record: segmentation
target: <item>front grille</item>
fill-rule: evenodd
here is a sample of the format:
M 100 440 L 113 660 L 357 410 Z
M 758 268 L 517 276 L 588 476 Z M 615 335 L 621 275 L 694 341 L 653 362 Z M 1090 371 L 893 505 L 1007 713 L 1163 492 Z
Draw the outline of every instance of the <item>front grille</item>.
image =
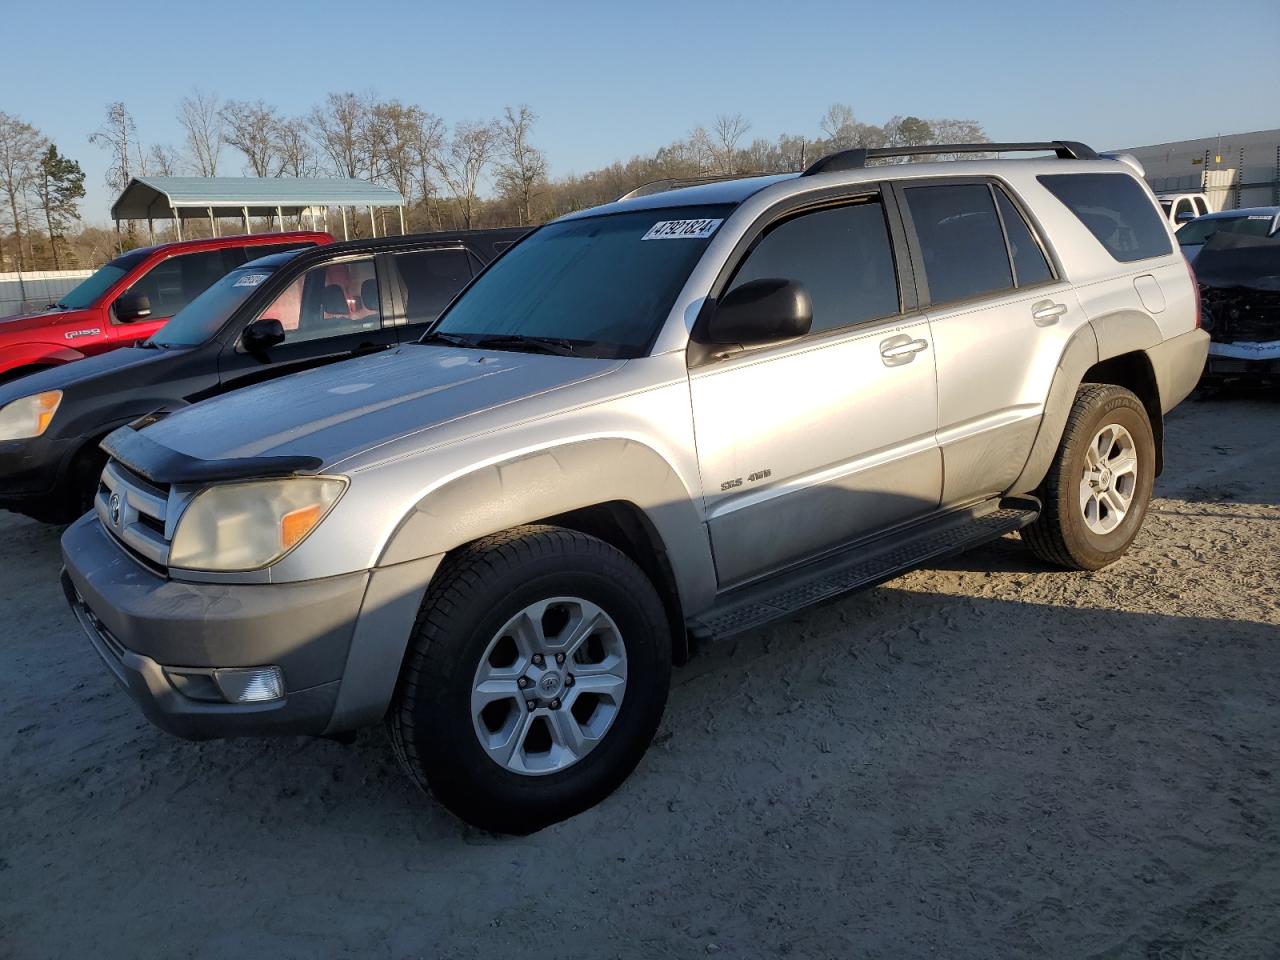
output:
M 115 460 L 110 460 L 104 470 L 95 501 L 96 512 L 104 527 L 129 550 L 143 560 L 162 568 L 167 566 L 169 555 L 169 531 L 167 521 L 170 493 L 168 488 L 147 481 Z

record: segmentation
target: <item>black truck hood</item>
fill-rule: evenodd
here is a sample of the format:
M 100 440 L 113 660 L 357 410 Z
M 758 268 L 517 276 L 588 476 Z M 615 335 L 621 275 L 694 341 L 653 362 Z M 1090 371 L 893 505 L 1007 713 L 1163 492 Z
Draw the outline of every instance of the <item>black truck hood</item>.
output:
M 119 379 L 124 371 L 165 362 L 166 357 L 174 356 L 174 348 L 160 349 L 137 347 L 125 347 L 89 357 L 70 363 L 32 373 L 0 386 L 0 407 L 14 399 L 50 390 L 67 390 L 74 387 L 92 388 L 95 381 L 111 382 Z

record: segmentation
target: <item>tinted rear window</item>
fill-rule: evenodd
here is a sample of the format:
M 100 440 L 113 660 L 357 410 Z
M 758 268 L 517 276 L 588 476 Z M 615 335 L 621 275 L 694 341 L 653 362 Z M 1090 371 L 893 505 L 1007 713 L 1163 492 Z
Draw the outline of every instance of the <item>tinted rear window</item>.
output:
M 1053 174 L 1039 176 L 1038 180 L 1072 212 L 1117 261 L 1130 262 L 1166 255 L 1172 252 L 1172 245 L 1163 220 L 1137 181 L 1125 174 Z

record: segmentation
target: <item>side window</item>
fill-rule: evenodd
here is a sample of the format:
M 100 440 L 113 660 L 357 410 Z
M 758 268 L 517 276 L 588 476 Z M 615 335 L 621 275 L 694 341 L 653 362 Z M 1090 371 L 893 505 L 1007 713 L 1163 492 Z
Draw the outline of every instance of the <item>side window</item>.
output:
M 423 325 L 433 322 L 443 309 L 473 276 L 466 250 L 459 249 L 417 251 L 395 255 L 392 260 L 396 267 L 399 290 L 405 305 L 406 322 L 411 325 Z
M 222 249 L 180 255 L 164 259 L 130 287 L 131 292 L 146 295 L 150 301 L 153 318 L 170 317 L 180 310 L 227 272 Z
M 1081 174 L 1040 175 L 1037 179 L 1079 219 L 1116 261 L 1131 262 L 1169 254 L 1173 248 L 1165 225 L 1145 192 L 1133 177 L 1122 173 Z
M 1198 196 L 1194 198 L 1194 203 L 1197 211 L 1197 215 L 1204 215 L 1209 212 L 1205 200 L 1201 197 Z
M 297 278 L 260 314 L 260 318 L 279 320 L 284 328 L 287 344 L 347 335 L 380 328 L 382 320 L 378 282 L 373 259 L 366 259 L 319 265 L 310 269 Z
M 898 313 L 900 309 L 894 261 L 882 205 L 878 198 L 801 214 L 772 227 L 746 256 L 732 282 L 730 289 L 756 279 L 783 278 L 800 282 L 807 289 L 813 305 L 812 331 L 819 332 Z
M 1040 246 L 1035 240 L 1026 221 L 1003 190 L 997 188 L 995 192 L 1000 215 L 1004 225 L 1014 266 L 1016 284 L 1020 287 L 1043 282 L 1053 279 L 1052 272 Z
M 1175 208 L 1174 217 L 1175 223 L 1181 224 L 1195 218 L 1196 214 L 1190 198 L 1182 198 L 1178 202 Z
M 904 191 L 922 256 L 931 301 L 936 304 L 956 301 L 1007 290 L 1013 287 L 1013 278 L 1004 238 L 989 188 L 985 182 L 909 187 Z

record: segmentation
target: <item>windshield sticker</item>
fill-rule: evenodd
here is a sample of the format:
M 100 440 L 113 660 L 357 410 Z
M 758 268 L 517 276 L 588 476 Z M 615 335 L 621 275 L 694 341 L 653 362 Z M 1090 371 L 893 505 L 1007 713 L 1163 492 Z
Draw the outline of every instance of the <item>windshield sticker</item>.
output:
M 260 273 L 247 274 L 237 279 L 233 285 L 235 287 L 255 287 L 261 284 L 269 275 Z
M 657 223 L 640 239 L 645 240 L 686 239 L 705 239 L 710 237 L 723 221 L 722 219 L 698 219 L 694 220 L 661 221 Z
M 1269 215 L 1250 215 L 1246 218 L 1249 220 L 1257 220 L 1268 221 L 1273 218 Z

